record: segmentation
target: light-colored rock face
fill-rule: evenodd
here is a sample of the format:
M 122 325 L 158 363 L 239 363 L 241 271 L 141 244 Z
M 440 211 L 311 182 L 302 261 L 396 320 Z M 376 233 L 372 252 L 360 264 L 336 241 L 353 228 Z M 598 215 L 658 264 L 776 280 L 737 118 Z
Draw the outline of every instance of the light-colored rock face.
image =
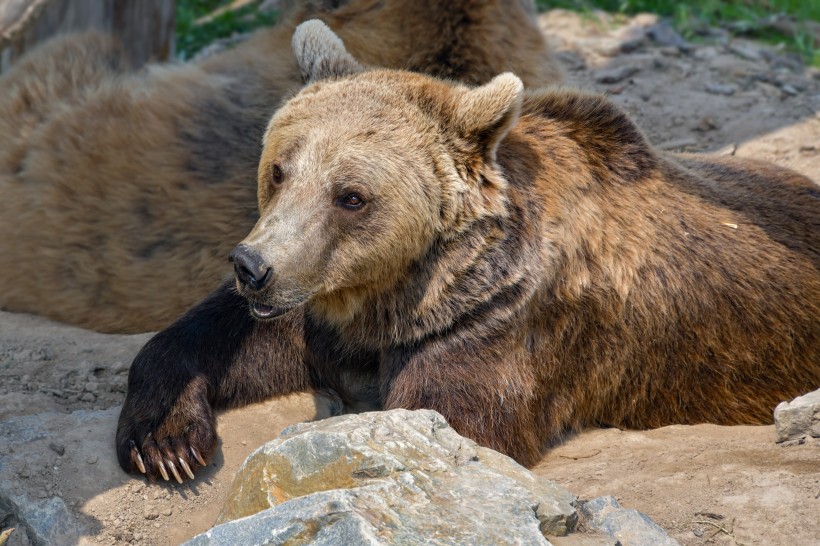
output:
M 339 417 L 293 426 L 250 456 L 236 478 L 219 522 L 229 522 L 193 539 L 190 544 L 218 544 L 240 535 L 244 544 L 264 544 L 303 540 L 313 543 L 340 544 L 497 544 L 514 542 L 521 544 L 549 544 L 544 536 L 565 535 L 576 522 L 575 497 L 552 482 L 537 477 L 507 457 L 459 436 L 437 412 L 396 410 Z M 231 521 L 256 514 L 253 518 Z
M 820 389 L 812 392 L 794 399 L 790 402 L 782 402 L 775 409 L 774 416 L 778 442 L 809 437 L 820 438 Z

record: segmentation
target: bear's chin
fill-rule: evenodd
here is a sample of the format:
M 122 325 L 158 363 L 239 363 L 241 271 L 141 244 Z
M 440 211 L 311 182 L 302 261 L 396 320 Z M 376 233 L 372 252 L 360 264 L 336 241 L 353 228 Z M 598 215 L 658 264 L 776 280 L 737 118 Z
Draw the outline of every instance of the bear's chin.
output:
M 299 305 L 284 307 L 276 307 L 267 305 L 257 302 L 250 302 L 250 310 L 253 317 L 257 320 L 263 321 L 277 318 L 285 314 Z

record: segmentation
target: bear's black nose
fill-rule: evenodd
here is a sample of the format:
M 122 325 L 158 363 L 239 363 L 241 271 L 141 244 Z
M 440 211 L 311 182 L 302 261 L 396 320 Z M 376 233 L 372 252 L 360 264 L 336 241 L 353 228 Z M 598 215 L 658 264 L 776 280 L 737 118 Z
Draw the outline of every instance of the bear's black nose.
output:
M 271 267 L 267 265 L 260 254 L 247 246 L 240 244 L 229 254 L 229 261 L 233 263 L 236 276 L 242 285 L 256 291 L 260 290 L 265 286 L 272 276 L 272 272 Z

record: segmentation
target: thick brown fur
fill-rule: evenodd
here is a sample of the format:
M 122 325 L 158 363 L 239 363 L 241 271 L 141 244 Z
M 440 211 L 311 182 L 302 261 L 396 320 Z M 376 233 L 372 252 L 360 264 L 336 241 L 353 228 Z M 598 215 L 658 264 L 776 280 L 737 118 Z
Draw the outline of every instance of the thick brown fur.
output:
M 295 37 L 296 49 L 316 80 L 272 117 L 259 167 L 260 221 L 232 254 L 239 278 L 235 288 L 227 284 L 147 344 L 133 364 L 116 440 L 120 464 L 130 472 L 143 464 L 149 477 L 159 476 L 166 465 L 212 453 L 216 442 L 212 408 L 241 405 L 295 390 L 333 389 L 346 401 L 367 398 L 385 408 L 430 408 L 441 412 L 456 430 L 529 466 L 568 431 L 595 424 L 642 428 L 678 423 L 756 424 L 769 422 L 775 404 L 820 386 L 820 192 L 813 182 L 789 170 L 749 160 L 663 153 L 654 150 L 624 113 L 602 97 L 561 89 L 524 93 L 519 79 L 508 73 L 475 90 L 408 72 L 382 70 L 367 72 L 339 54 L 335 43 L 323 54 L 315 44 L 332 41 L 319 23 L 305 23 Z
M 272 110 L 304 84 L 291 51 L 291 37 L 296 23 L 317 16 L 337 31 L 357 57 L 368 64 L 421 71 L 474 84 L 482 83 L 503 70 L 515 71 L 533 88 L 558 81 L 561 75 L 525 2 L 489 1 L 455 1 L 351 0 L 347 2 L 301 2 L 280 26 L 261 31 L 234 49 L 199 62 L 182 65 L 152 65 L 136 72 L 123 65 L 113 40 L 93 34 L 60 38 L 39 48 L 0 79 L 0 276 L 0 309 L 38 314 L 104 332 L 134 332 L 156 330 L 166 325 L 215 288 L 228 272 L 227 253 L 257 220 L 255 177 L 263 130 Z

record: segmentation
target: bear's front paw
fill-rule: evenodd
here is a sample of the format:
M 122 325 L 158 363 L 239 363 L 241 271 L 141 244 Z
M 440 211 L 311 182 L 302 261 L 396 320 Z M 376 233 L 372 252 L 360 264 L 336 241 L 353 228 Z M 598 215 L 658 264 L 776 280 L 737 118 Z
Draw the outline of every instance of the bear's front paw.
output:
M 197 464 L 205 467 L 216 446 L 216 430 L 212 409 L 204 396 L 182 396 L 175 400 L 169 411 L 168 406 L 157 401 L 148 405 L 143 398 L 128 396 L 120 416 L 116 438 L 118 460 L 125 472 L 145 474 L 152 482 L 161 477 L 167 481 L 172 478 L 182 484 L 184 475 L 193 480 Z

